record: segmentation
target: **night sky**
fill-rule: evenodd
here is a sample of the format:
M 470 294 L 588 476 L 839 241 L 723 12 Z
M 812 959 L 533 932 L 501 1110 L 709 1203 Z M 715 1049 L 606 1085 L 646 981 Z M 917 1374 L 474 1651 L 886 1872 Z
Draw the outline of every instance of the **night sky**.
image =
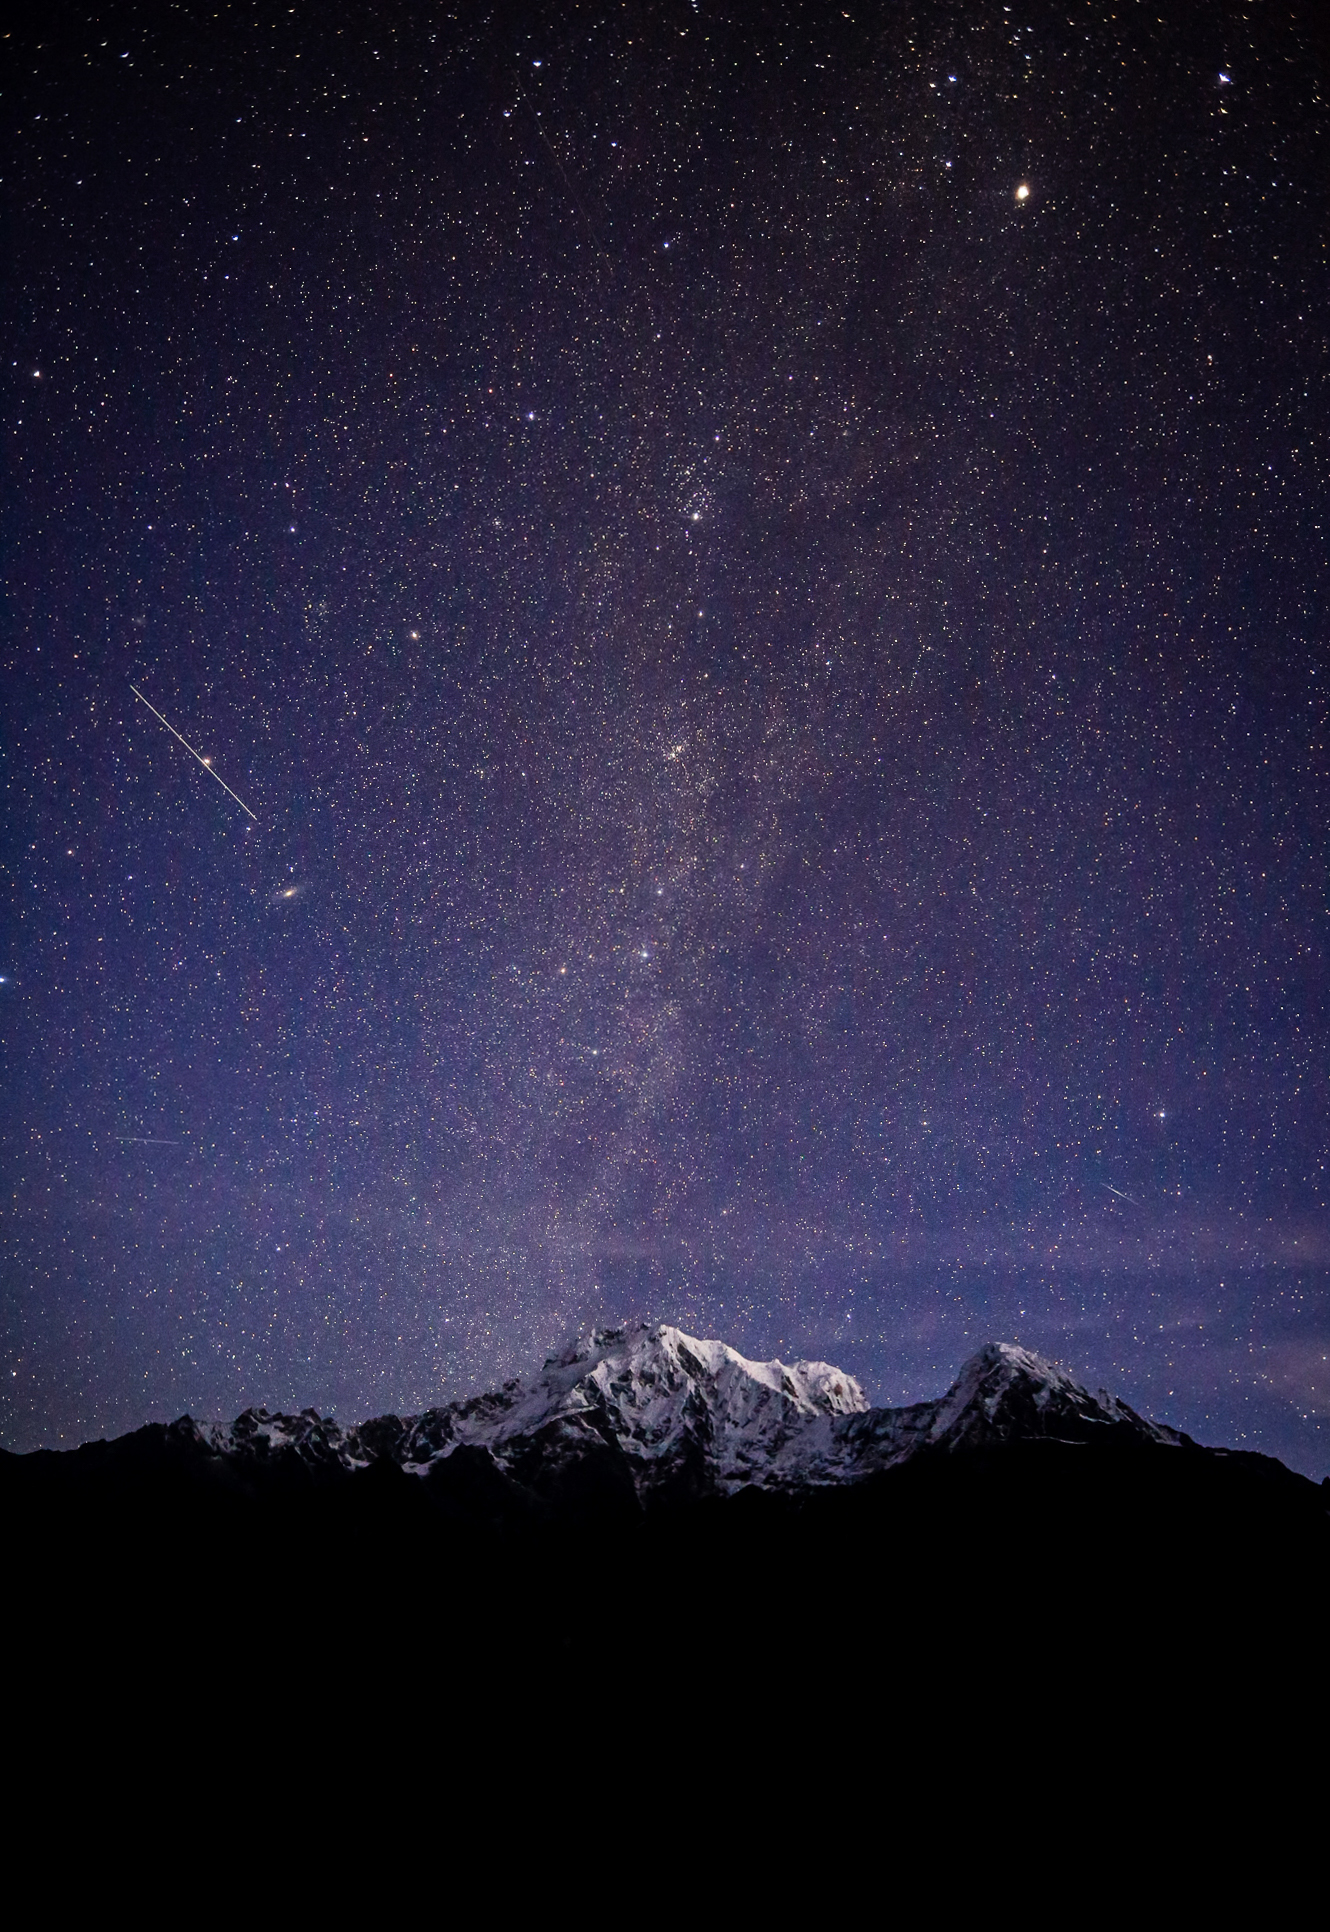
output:
M 52 5 L 3 41 L 5 546 L 4 1306 L 0 1441 L 22 1449 L 262 1403 L 360 1416 L 412 1410 L 523 1371 L 579 1324 L 656 1315 L 763 1356 L 827 1357 L 888 1403 L 934 1394 L 981 1341 L 1017 1339 L 1202 1439 L 1262 1448 L 1319 1477 L 1329 1465 L 1327 480 L 1326 64 L 1310 8 L 1220 4 L 656 5 Z

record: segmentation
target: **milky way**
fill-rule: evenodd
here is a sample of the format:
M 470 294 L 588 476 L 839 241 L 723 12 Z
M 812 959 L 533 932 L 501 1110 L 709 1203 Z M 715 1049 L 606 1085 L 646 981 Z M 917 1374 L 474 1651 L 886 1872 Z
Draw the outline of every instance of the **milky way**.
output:
M 982 1340 L 1017 1339 L 1203 1439 L 1266 1448 L 1319 1476 L 1330 1403 L 1327 1184 L 1326 160 L 1323 59 L 1298 9 L 1049 7 L 580 6 L 537 8 L 54 9 L 11 41 L 4 170 L 15 265 L 4 301 L 10 552 L 8 898 L 0 1003 L 6 1041 L 3 1441 L 22 1448 L 250 1404 L 401 1413 L 519 1371 L 579 1324 L 653 1313 L 761 1356 L 825 1356 L 886 1402 L 929 1396 Z

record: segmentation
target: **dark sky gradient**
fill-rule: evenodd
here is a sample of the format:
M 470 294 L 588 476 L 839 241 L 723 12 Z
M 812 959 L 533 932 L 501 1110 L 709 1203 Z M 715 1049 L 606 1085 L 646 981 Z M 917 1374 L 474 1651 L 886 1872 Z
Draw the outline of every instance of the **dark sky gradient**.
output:
M 824 1355 L 888 1402 L 933 1393 L 979 1341 L 1019 1339 L 1204 1439 L 1258 1446 L 1322 1475 L 1330 1407 L 1327 1025 L 1327 102 L 1310 11 L 1214 5 L 715 6 L 708 3 L 549 6 L 45 7 L 4 44 L 7 711 L 3 1442 L 25 1448 L 250 1404 L 403 1412 L 522 1370 L 578 1323 L 653 1312 L 763 1355 Z M 135 684 L 257 814 L 254 823 L 131 693 Z

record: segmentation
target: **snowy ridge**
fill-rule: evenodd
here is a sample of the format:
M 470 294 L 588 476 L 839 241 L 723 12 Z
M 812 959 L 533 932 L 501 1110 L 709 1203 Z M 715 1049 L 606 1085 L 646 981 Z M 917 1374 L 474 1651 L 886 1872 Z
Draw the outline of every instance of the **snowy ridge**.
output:
M 857 1481 L 923 1452 L 949 1453 L 1033 1438 L 1083 1442 L 1111 1438 L 1177 1444 L 1178 1433 L 1144 1420 L 1107 1393 L 1091 1394 L 1061 1369 L 1013 1343 L 989 1344 L 970 1358 L 943 1397 L 901 1408 L 870 1408 L 856 1379 L 824 1362 L 751 1362 L 723 1342 L 693 1338 L 669 1323 L 639 1324 L 595 1331 L 549 1358 L 534 1377 L 406 1419 L 382 1416 L 345 1432 L 310 1409 L 295 1417 L 248 1410 L 228 1430 L 214 1429 L 205 1438 L 214 1452 L 241 1462 L 328 1472 L 353 1470 L 387 1458 L 415 1476 L 430 1477 L 462 1449 L 469 1469 L 478 1455 L 485 1467 L 536 1495 L 556 1499 L 587 1480 L 642 1501 L 733 1493 L 748 1484 L 788 1491 Z
M 982 1446 L 1018 1435 L 1087 1442 L 1108 1429 L 1177 1445 L 1181 1435 L 1166 1426 L 1147 1422 L 1103 1389 L 1093 1396 L 1062 1370 L 1029 1351 L 1009 1343 L 988 1344 L 965 1363 L 953 1385 L 938 1405 L 928 1439 L 951 1447 Z
M 1044 1440 L 1084 1443 L 1111 1437 L 1175 1445 L 1184 1440 L 1177 1431 L 1145 1420 L 1104 1390 L 1094 1396 L 1059 1367 L 1012 1343 L 988 1344 L 967 1360 L 943 1397 L 901 1408 L 873 1408 L 822 1429 L 813 1428 L 777 1462 L 770 1479 L 784 1488 L 853 1481 L 926 1451 L 945 1453 L 988 1448 L 1015 1441 Z

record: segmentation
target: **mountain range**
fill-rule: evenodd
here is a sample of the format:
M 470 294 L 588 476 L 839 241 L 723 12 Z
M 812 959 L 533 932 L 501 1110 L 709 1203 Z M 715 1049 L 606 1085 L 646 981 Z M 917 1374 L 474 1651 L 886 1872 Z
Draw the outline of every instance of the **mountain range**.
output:
M 1092 1394 L 1062 1368 L 1013 1343 L 990 1343 L 968 1358 L 943 1396 L 901 1407 L 872 1407 L 855 1377 L 823 1361 L 753 1362 L 722 1341 L 699 1339 L 666 1322 L 590 1330 L 547 1359 L 537 1374 L 406 1417 L 386 1414 L 345 1429 L 309 1408 L 295 1415 L 249 1408 L 228 1426 L 202 1425 L 188 1416 L 71 1451 L 0 1455 L 0 1475 L 11 1492 L 61 1494 L 104 1485 L 147 1485 L 168 1471 L 217 1496 L 296 1495 L 388 1466 L 424 1483 L 428 1494 L 455 1504 L 488 1496 L 500 1515 L 541 1517 L 654 1508 L 757 1490 L 789 1499 L 856 1484 L 914 1463 L 1036 1445 L 1184 1451 L 1189 1457 L 1279 1471 L 1293 1486 L 1315 1487 L 1267 1457 L 1199 1446 L 1178 1430 L 1144 1418 L 1104 1389 Z
M 695 1716 L 729 1684 L 751 1693 L 866 1699 L 884 1723 L 946 1700 L 959 1712 L 970 1684 L 1020 1678 L 1137 1698 L 1185 1685 L 1195 1706 L 1219 1680 L 1260 1702 L 1275 1670 L 1295 1703 L 1315 1677 L 1330 1578 L 1330 1490 L 1254 1452 L 1203 1447 L 1012 1342 L 980 1347 L 940 1397 L 902 1407 L 873 1407 L 853 1376 L 824 1362 L 752 1362 L 728 1345 L 658 1322 L 595 1330 L 560 1350 L 529 1377 L 407 1417 L 384 1415 L 346 1429 L 315 1412 L 248 1410 L 227 1427 L 182 1419 L 68 1451 L 0 1455 L 0 1515 L 7 1545 L 11 1650 L 42 1697 L 152 1699 L 168 1725 L 182 1698 L 205 1702 L 223 1725 L 230 1710 L 289 1709 L 297 1685 L 309 1725 L 332 1706 L 424 1712 L 438 1725 L 506 1738 L 554 1699 L 579 1709 L 640 1697 L 678 1747 L 676 1693 Z
M 1148 1445 L 1196 1449 L 1180 1432 L 1144 1419 L 1108 1392 L 1090 1393 L 1061 1368 L 1012 1343 L 988 1344 L 969 1358 L 942 1397 L 902 1407 L 871 1407 L 855 1377 L 822 1361 L 753 1362 L 723 1342 L 696 1338 L 665 1322 L 592 1330 L 547 1359 L 536 1375 L 408 1417 L 384 1415 L 346 1429 L 311 1409 L 292 1415 L 249 1408 L 228 1427 L 202 1425 L 188 1417 L 74 1451 L 5 1459 L 11 1478 L 76 1485 L 135 1468 L 145 1480 L 153 1464 L 243 1493 L 328 1484 L 389 1463 L 446 1498 L 489 1493 L 513 1510 L 543 1514 L 655 1507 L 758 1489 L 788 1497 L 860 1482 L 918 1459 L 1031 1443 Z

